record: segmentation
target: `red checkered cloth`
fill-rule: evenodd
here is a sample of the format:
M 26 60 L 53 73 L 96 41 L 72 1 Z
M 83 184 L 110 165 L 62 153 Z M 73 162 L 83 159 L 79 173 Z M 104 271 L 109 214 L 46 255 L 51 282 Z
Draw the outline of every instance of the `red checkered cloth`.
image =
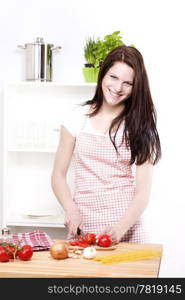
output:
M 52 244 L 53 244 L 53 240 L 43 231 L 39 230 L 34 230 L 33 232 L 21 233 L 12 234 L 12 236 L 13 242 L 17 245 L 18 243 L 21 247 L 22 246 L 25 244 L 26 244 L 30 245 L 33 249 L 34 250 L 45 250 L 49 249 Z

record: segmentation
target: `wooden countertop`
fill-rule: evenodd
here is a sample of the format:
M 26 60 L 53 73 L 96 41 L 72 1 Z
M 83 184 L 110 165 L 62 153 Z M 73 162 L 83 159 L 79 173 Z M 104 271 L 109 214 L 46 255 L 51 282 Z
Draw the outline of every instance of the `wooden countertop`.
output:
M 129 262 L 125 262 L 108 265 L 106 265 L 98 261 L 89 260 L 82 258 L 75 259 L 73 258 L 69 258 L 62 260 L 57 260 L 53 259 L 48 251 L 35 251 L 30 261 L 23 261 L 16 259 L 13 261 L 0 263 L 0 278 L 13 278 L 17 277 L 42 278 L 70 278 L 74 277 L 81 278 L 79 277 L 88 278 L 106 278 L 104 277 L 115 278 L 126 277 L 135 278 L 158 277 L 160 269 L 160 264 L 161 258 L 156 258 Z M 119 243 L 115 250 L 103 251 L 105 250 L 98 250 L 96 255 L 105 255 L 119 253 L 126 250 L 149 249 L 162 251 L 162 245 L 158 244 L 143 244 Z

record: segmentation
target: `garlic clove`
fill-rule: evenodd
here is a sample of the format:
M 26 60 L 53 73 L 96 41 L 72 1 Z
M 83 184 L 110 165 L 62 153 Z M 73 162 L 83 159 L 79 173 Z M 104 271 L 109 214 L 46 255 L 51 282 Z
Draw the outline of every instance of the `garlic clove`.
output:
M 91 259 L 95 257 L 96 255 L 96 251 L 95 247 L 88 247 L 84 249 L 83 252 L 83 257 L 87 259 Z

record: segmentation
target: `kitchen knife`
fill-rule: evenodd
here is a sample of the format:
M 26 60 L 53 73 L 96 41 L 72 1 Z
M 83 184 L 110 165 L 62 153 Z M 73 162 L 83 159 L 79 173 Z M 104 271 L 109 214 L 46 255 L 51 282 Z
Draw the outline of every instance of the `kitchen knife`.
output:
M 81 230 L 78 226 L 76 234 L 79 236 L 81 234 Z

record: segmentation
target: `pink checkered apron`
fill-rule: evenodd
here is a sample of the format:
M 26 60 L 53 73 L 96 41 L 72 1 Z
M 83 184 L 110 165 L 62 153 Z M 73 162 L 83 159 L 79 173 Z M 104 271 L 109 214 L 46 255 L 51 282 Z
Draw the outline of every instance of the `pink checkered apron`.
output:
M 102 233 L 107 226 L 111 226 L 117 223 L 124 215 L 133 198 L 135 191 L 134 178 L 131 166 L 129 166 L 130 156 L 130 150 L 126 148 L 125 142 L 119 149 L 120 156 L 117 156 L 115 149 L 108 135 L 101 135 L 84 132 L 83 128 L 76 139 L 74 154 L 75 156 L 75 179 L 74 200 L 83 218 L 83 227 L 81 228 L 84 234 L 88 232 L 98 234 Z M 143 228 L 141 218 L 133 227 L 129 229 L 127 233 L 123 236 L 122 241 L 129 242 L 146 242 L 146 235 Z M 118 146 L 120 145 L 122 136 L 122 131 L 121 134 L 117 134 L 116 142 Z

